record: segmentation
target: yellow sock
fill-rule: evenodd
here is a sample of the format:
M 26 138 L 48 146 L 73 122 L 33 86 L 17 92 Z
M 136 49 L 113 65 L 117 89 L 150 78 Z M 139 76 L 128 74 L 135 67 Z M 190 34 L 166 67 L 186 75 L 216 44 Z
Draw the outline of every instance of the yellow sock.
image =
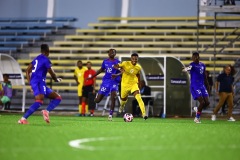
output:
M 127 100 L 125 101 L 121 100 L 120 105 L 122 108 L 124 107 L 127 102 Z
M 137 94 L 135 97 L 138 103 L 142 113 L 143 118 L 146 114 L 145 113 L 145 106 L 140 94 Z
M 88 106 L 87 104 L 85 110 L 87 115 L 89 113 Z
M 82 107 L 80 103 L 79 105 L 79 113 L 80 115 L 82 110 L 81 109 Z

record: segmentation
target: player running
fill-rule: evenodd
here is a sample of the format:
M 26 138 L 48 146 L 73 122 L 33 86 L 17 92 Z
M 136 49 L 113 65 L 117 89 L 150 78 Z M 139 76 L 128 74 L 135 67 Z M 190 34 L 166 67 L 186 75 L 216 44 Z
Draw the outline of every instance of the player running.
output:
M 42 110 L 43 117 L 46 122 L 50 124 L 49 113 L 49 112 L 53 110 L 54 108 L 60 104 L 62 98 L 61 97 L 58 93 L 53 91 L 49 88 L 46 85 L 46 78 L 47 72 L 51 75 L 52 79 L 56 82 L 60 82 L 62 78 L 57 78 L 55 73 L 51 67 L 52 66 L 50 61 L 48 57 L 49 55 L 49 48 L 47 44 L 42 44 L 41 47 L 41 54 L 36 57 L 29 65 L 26 71 L 26 75 L 28 83 L 31 85 L 31 90 L 33 91 L 35 98 L 35 102 L 31 105 L 29 109 L 18 122 L 20 124 L 28 124 L 27 118 L 39 108 L 43 103 L 44 96 L 45 97 L 52 99 L 46 110 Z
M 146 120 L 148 118 L 145 113 L 145 108 L 144 103 L 141 97 L 140 91 L 139 91 L 140 77 L 141 66 L 137 63 L 138 61 L 138 57 L 139 57 L 137 53 L 133 53 L 131 56 L 131 61 L 125 61 L 116 65 L 115 64 L 115 68 L 120 68 L 124 70 L 123 74 L 122 72 L 121 91 L 121 100 L 119 110 L 120 114 L 122 112 L 124 108 L 128 98 L 129 93 L 133 94 L 139 105 L 142 113 L 142 117 Z
M 120 62 L 119 60 L 115 58 L 116 54 L 116 50 L 114 49 L 110 49 L 109 48 L 108 53 L 109 58 L 104 60 L 103 60 L 101 68 L 100 68 L 92 78 L 97 76 L 98 75 L 103 72 L 105 72 L 105 74 L 102 79 L 102 83 L 98 92 L 97 96 L 94 101 L 97 103 L 101 102 L 104 96 L 108 96 L 110 94 L 111 103 L 109 115 L 108 120 L 111 121 L 112 121 L 112 117 L 114 110 L 115 104 L 115 100 L 117 96 L 118 86 L 121 80 L 121 77 L 119 76 L 115 77 L 117 78 L 112 78 L 112 74 L 117 74 L 120 72 L 119 70 L 114 68 L 114 65 L 118 64 Z
M 201 113 L 203 108 L 207 107 L 210 103 L 208 98 L 209 96 L 208 92 L 209 86 L 205 72 L 206 68 L 205 64 L 204 64 L 201 62 L 199 62 L 200 57 L 198 52 L 194 52 L 192 55 L 192 58 L 193 62 L 191 62 L 189 66 L 183 69 L 184 72 L 190 71 L 191 82 L 190 89 L 192 95 L 194 100 L 198 100 L 199 104 L 199 105 L 196 110 L 195 108 L 196 114 L 196 116 L 194 120 L 195 123 L 201 123 L 200 119 Z M 207 86 L 207 90 L 206 88 L 205 86 Z

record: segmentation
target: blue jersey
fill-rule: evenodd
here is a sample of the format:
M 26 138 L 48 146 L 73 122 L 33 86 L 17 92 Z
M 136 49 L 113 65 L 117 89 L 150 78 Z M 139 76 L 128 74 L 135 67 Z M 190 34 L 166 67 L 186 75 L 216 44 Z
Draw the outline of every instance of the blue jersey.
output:
M 32 69 L 31 82 L 45 81 L 47 73 L 49 68 L 51 68 L 51 63 L 49 59 L 45 55 L 41 54 L 37 56 L 31 63 L 33 67 Z
M 112 82 L 112 74 L 118 74 L 120 71 L 119 70 L 114 68 L 114 64 L 115 65 L 119 63 L 121 62 L 117 59 L 112 60 L 108 59 L 105 59 L 102 64 L 102 66 L 101 66 L 104 71 L 105 71 L 105 75 L 103 77 L 103 83 L 104 81 L 108 81 L 111 80 Z M 119 83 L 121 78 L 119 77 L 121 76 L 119 76 L 115 78 L 114 81 Z
M 191 67 L 190 73 L 191 77 L 191 86 L 197 86 L 204 85 L 205 77 L 205 68 L 206 70 L 205 64 L 204 64 L 200 62 L 198 63 L 192 62 L 189 67 Z

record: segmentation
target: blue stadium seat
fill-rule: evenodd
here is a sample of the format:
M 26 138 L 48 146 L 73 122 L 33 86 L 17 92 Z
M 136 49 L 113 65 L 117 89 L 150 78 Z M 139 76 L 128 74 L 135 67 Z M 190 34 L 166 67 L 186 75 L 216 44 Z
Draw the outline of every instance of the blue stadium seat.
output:
M 0 18 L 0 23 L 1 23 L 5 22 L 4 23 L 8 22 L 6 23 L 22 22 L 34 22 L 38 23 L 41 22 L 45 22 L 49 20 L 53 21 L 54 22 L 73 22 L 77 20 L 75 17 L 55 17 L 51 18 L 41 17 L 35 17 L 31 18 L 27 17 L 23 17 L 21 18 Z
M 26 35 L 22 36 L 0 36 L 0 40 L 6 41 L 9 40 L 37 40 L 41 39 L 41 36 L 38 36 L 34 35 L 34 36 L 29 35 L 25 36 Z

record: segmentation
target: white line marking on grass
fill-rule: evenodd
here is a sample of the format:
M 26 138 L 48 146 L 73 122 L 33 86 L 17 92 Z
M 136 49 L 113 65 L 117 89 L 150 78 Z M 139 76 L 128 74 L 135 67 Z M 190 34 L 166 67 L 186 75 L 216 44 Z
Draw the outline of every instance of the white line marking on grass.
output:
M 70 141 L 69 144 L 71 147 L 85 150 L 89 150 L 92 151 L 97 149 L 96 147 L 84 145 L 83 143 L 86 143 L 96 141 L 102 141 L 111 140 L 120 139 L 117 137 L 99 137 L 97 138 L 86 138 L 74 140 Z

